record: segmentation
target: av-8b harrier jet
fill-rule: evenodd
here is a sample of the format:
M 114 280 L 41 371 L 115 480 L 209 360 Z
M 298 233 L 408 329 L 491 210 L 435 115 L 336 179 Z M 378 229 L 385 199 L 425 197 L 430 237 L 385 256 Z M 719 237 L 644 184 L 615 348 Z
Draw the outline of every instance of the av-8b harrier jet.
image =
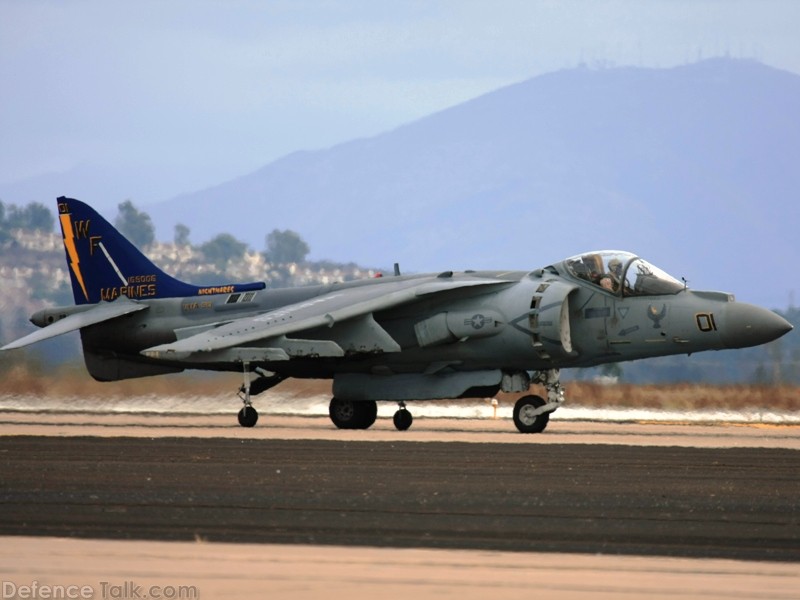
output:
M 632 253 L 617 251 L 588 252 L 533 271 L 472 271 L 400 276 L 398 268 L 395 276 L 300 288 L 268 290 L 263 282 L 200 287 L 179 281 L 159 269 L 91 207 L 77 200 L 59 197 L 58 212 L 76 305 L 39 310 L 30 320 L 42 329 L 1 348 L 7 350 L 80 329 L 86 367 L 95 380 L 110 381 L 197 369 L 242 372 L 244 381 L 239 393 L 244 405 L 237 416 L 241 426 L 253 427 L 259 417 L 251 399 L 288 378 L 322 378 L 334 380 L 329 416 L 339 429 L 366 429 L 375 422 L 378 400 L 398 403 L 393 424 L 402 431 L 413 423 L 405 402 L 435 399 L 490 397 L 499 391 L 524 392 L 541 383 L 547 398 L 532 394 L 519 398 L 512 415 L 519 432 L 536 433 L 545 430 L 550 416 L 565 400 L 559 370 L 651 357 L 754 346 L 774 340 L 793 328 L 783 317 L 757 306 L 737 302 L 729 293 L 695 291 Z

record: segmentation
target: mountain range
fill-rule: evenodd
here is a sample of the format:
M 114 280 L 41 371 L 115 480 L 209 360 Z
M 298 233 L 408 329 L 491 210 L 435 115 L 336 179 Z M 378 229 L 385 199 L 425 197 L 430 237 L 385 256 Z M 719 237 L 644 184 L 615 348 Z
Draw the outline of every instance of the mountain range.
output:
M 144 207 L 157 225 L 160 239 L 170 239 L 175 223 L 189 225 L 193 242 L 227 231 L 261 250 L 266 235 L 275 228 L 296 230 L 311 247 L 311 258 L 383 266 L 399 261 L 402 271 L 481 269 L 534 269 L 587 250 L 606 248 L 631 250 L 699 289 L 718 289 L 735 293 L 738 299 L 777 308 L 786 307 L 800 279 L 792 267 L 800 261 L 800 207 L 796 197 L 800 182 L 800 76 L 750 60 L 718 58 L 672 68 L 572 68 L 543 75 L 494 91 L 371 138 L 353 140 L 327 149 L 295 152 L 247 175 Z M 0 185 L 0 198 L 14 200 Z

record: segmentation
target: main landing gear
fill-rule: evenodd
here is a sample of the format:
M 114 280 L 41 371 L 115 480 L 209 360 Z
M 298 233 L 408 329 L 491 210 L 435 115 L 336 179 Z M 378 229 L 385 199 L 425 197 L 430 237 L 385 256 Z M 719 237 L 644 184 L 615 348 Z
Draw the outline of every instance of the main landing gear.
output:
M 340 429 L 366 429 L 374 424 L 377 414 L 377 405 L 375 401 L 356 401 L 333 398 L 329 406 L 329 416 L 334 425 Z M 412 415 L 406 408 L 404 402 L 399 402 L 399 409 L 395 412 L 393 420 L 395 426 L 399 431 L 404 431 L 410 428 L 413 421 Z
M 538 383 L 544 386 L 547 394 L 546 400 L 539 395 L 526 395 L 516 402 L 513 413 L 513 421 L 518 430 L 523 433 L 542 433 L 549 423 L 550 414 L 560 407 L 564 401 L 564 390 L 560 383 L 560 373 L 558 368 L 534 373 L 530 380 L 525 379 L 525 390 L 529 383 Z M 358 401 L 335 398 L 330 400 L 329 411 L 330 419 L 338 429 L 367 429 L 373 425 L 377 416 L 377 402 L 369 400 Z M 244 404 L 238 415 L 238 423 L 244 427 L 254 427 L 258 420 L 258 413 L 252 405 L 251 397 L 269 389 L 283 380 L 283 376 L 256 368 L 259 377 L 251 382 L 248 363 L 243 363 L 243 384 L 239 390 L 239 396 Z M 405 402 L 400 401 L 392 420 L 398 431 L 408 430 L 413 422 L 413 417 L 406 407 Z
M 367 429 L 375 422 L 377 415 L 377 403 L 374 401 L 355 401 L 332 398 L 329 407 L 329 415 L 331 420 L 337 428 L 344 429 Z
M 547 371 L 538 372 L 531 382 L 540 383 L 544 386 L 547 392 L 547 402 L 541 397 L 537 395 L 528 395 L 521 398 L 516 402 L 513 413 L 513 419 L 516 427 L 522 433 L 542 433 L 549 422 L 550 414 L 556 410 L 564 401 L 564 391 L 559 381 L 560 373 L 558 369 L 552 369 Z

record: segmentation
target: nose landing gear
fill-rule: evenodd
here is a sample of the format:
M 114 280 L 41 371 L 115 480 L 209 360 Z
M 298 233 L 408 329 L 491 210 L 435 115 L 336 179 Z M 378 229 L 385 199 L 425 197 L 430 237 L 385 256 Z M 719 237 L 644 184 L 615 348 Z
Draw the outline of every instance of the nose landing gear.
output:
M 546 404 L 544 400 L 538 395 L 529 395 L 521 398 L 516 402 L 513 413 L 514 424 L 521 433 L 541 433 L 546 427 L 549 421 L 550 414 L 541 410 Z
M 515 405 L 513 413 L 513 419 L 516 427 L 522 433 L 542 433 L 549 422 L 550 414 L 556 410 L 565 400 L 564 390 L 560 383 L 560 371 L 556 369 L 538 372 L 531 380 L 532 383 L 541 383 L 547 391 L 547 402 L 538 395 L 530 395 L 520 398 Z

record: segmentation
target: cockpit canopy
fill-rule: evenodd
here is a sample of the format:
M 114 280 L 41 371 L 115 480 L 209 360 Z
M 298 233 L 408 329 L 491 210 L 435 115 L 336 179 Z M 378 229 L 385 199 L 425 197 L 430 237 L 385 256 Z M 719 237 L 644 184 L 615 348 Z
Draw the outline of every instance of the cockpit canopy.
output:
M 671 294 L 675 294 L 686 288 L 684 284 L 646 261 L 628 252 L 616 251 L 601 251 L 588 253 L 569 258 L 564 261 L 565 267 L 572 276 L 582 279 L 600 287 L 611 293 L 627 296 L 645 296 Z

